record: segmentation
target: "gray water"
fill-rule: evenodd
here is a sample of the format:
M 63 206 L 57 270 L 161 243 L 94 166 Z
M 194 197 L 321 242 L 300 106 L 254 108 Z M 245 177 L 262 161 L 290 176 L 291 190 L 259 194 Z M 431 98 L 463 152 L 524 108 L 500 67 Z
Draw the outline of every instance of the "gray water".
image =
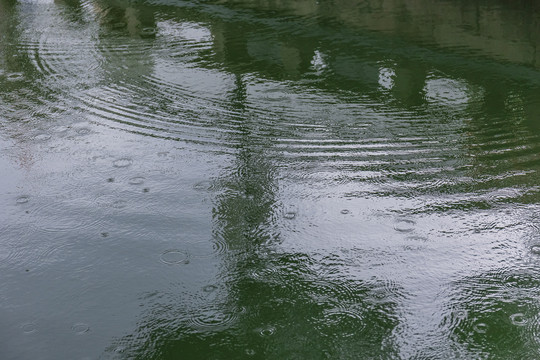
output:
M 0 359 L 540 359 L 540 184 L 540 120 L 539 7 L 532 2 L 415 0 L 257 1 L 0 0 Z

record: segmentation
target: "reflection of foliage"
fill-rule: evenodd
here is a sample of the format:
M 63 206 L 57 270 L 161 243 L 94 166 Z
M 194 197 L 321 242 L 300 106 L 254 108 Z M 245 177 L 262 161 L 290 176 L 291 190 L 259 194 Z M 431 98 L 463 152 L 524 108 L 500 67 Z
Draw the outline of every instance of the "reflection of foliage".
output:
M 134 359 L 218 359 L 266 358 L 271 359 L 357 359 L 360 353 L 362 359 L 378 358 L 381 351 L 390 355 L 393 351 L 389 336 L 398 322 L 395 314 L 396 294 L 379 282 L 366 282 L 343 279 L 336 267 L 331 275 L 323 276 L 318 272 L 321 265 L 330 269 L 335 265 L 317 263 L 306 255 L 298 254 L 271 254 L 266 253 L 239 263 L 237 274 L 231 274 L 225 300 L 220 299 L 220 287 L 202 289 L 199 294 L 181 295 L 168 294 L 156 300 L 135 334 L 119 340 L 111 349 L 111 354 L 117 349 L 119 356 Z
M 457 282 L 450 301 L 453 312 L 445 318 L 442 325 L 450 328 L 453 339 L 476 353 L 491 359 L 532 359 L 538 357 L 538 349 L 540 330 L 538 323 L 540 308 L 540 275 L 539 271 L 517 272 L 512 270 L 504 269 L 499 272 L 493 272 L 473 277 L 469 277 Z

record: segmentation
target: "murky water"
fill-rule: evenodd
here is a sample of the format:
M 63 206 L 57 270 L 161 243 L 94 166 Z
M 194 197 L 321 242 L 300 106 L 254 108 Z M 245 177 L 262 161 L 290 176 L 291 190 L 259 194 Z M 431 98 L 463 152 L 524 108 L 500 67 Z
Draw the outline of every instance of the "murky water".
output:
M 540 8 L 531 2 L 414 0 L 256 1 L 0 0 L 0 359 L 534 359 L 540 357 L 540 73 Z

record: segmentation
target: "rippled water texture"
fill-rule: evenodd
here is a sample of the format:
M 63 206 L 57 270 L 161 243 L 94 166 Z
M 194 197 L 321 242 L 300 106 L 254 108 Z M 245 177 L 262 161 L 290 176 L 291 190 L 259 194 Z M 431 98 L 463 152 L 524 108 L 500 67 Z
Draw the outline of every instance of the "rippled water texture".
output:
M 540 358 L 540 104 L 540 8 L 531 1 L 355 0 L 316 1 L 126 0 L 0 0 L 0 359 L 535 359 Z

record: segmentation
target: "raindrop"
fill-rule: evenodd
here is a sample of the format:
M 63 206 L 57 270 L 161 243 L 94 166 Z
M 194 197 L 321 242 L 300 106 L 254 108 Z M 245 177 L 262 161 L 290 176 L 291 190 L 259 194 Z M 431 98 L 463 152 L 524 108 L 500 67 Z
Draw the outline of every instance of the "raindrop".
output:
M 350 213 L 351 212 L 347 209 L 343 209 L 342 211 L 341 209 L 341 214 L 344 214 L 345 215 Z
M 255 350 L 249 348 L 245 350 L 246 355 L 250 356 L 254 356 L 256 354 Z
M 104 239 L 105 238 L 109 236 L 109 233 L 107 232 L 102 232 L 101 235 Z
M 132 160 L 129 158 L 122 158 L 118 159 L 113 162 L 113 166 L 118 168 L 122 168 L 130 166 L 132 164 Z
M 415 223 L 413 220 L 405 219 L 400 219 L 398 220 L 397 220 L 394 226 L 394 229 L 399 232 L 410 232 L 414 230 L 414 227 Z
M 188 264 L 189 262 L 188 254 L 185 252 L 180 250 L 174 249 L 172 250 L 168 250 L 162 253 L 160 257 L 160 258 L 163 263 L 172 265 L 177 264 Z
M 21 327 L 22 331 L 26 334 L 34 333 L 36 330 L 36 324 L 32 322 L 28 322 L 21 325 Z
M 107 181 L 107 182 L 111 183 L 115 181 L 115 179 L 111 177 L 112 178 L 108 178 Z
M 77 324 L 73 324 L 71 328 L 74 333 L 78 335 L 81 335 L 86 333 L 90 330 L 89 325 L 88 325 L 84 323 L 75 323 Z
M 513 325 L 519 326 L 523 326 L 527 324 L 528 322 L 528 320 L 523 313 L 517 313 L 510 316 L 510 320 Z
M 17 196 L 16 203 L 19 204 L 24 204 L 29 202 L 30 198 L 31 197 L 27 195 L 23 195 L 18 197 Z
M 477 333 L 483 334 L 487 332 L 488 326 L 487 324 L 483 323 L 477 323 L 479 324 L 475 324 L 473 328 Z
M 145 193 L 147 193 L 151 190 L 148 188 L 144 188 L 143 191 Z
M 145 179 L 144 177 L 134 177 L 130 179 L 129 179 L 128 183 L 131 185 L 140 185 L 144 183 Z

